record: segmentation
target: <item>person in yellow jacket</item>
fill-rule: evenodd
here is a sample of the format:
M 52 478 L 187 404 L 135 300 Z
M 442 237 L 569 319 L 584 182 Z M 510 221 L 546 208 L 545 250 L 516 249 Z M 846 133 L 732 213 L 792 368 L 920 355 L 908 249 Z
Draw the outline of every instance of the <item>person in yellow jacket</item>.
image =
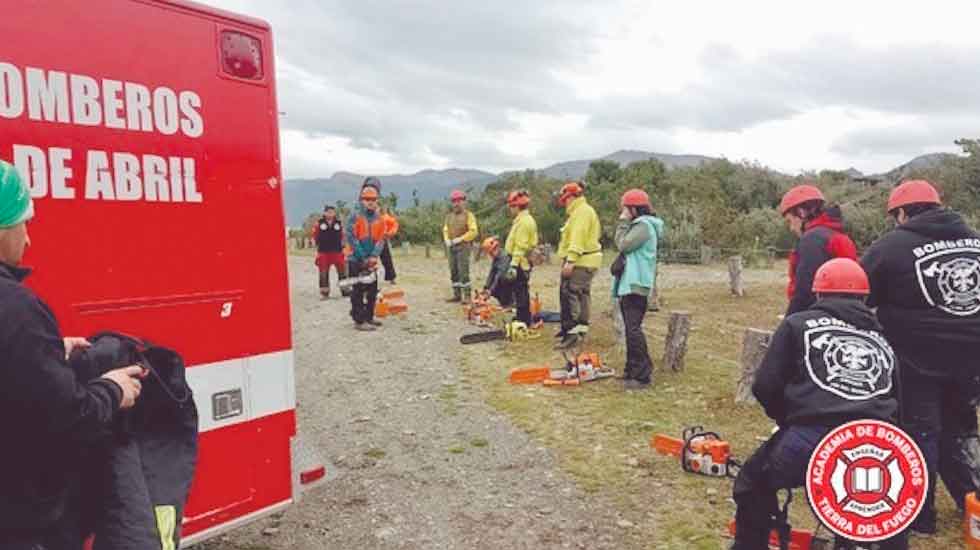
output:
M 505 244 L 505 250 L 510 257 L 510 266 L 505 276 L 505 279 L 514 281 L 514 294 L 516 309 L 516 319 L 530 327 L 532 323 L 529 283 L 532 268 L 528 256 L 538 243 L 538 233 L 536 221 L 529 212 L 530 196 L 526 190 L 518 190 L 509 193 L 507 200 L 510 211 L 514 218 L 512 225 Z
M 599 219 L 594 209 L 584 198 L 584 186 L 581 182 L 569 181 L 560 189 L 558 200 L 558 205 L 566 210 L 567 221 L 561 229 L 561 235 L 557 254 L 562 262 L 560 291 L 561 331 L 555 336 L 563 338 L 556 346 L 557 350 L 574 347 L 588 332 L 590 318 L 592 281 L 602 262 L 602 251 L 600 242 L 601 230 Z
M 466 194 L 460 190 L 453 190 L 450 196 L 452 208 L 446 217 L 443 229 L 444 242 L 447 248 L 453 292 L 453 296 L 447 302 L 454 302 L 469 301 L 471 292 L 470 271 L 471 244 L 478 236 L 478 228 L 476 219 L 473 213 L 466 208 Z

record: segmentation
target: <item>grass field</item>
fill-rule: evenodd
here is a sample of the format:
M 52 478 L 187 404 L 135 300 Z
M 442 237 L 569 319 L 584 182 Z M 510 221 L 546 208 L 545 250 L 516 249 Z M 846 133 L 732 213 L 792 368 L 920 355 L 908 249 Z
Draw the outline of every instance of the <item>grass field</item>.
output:
M 620 514 L 636 548 L 716 549 L 724 546 L 723 533 L 735 510 L 730 497 L 731 481 L 685 474 L 674 459 L 657 455 L 647 446 L 652 434 L 660 432 L 678 436 L 684 427 L 699 424 L 731 441 L 736 456 L 745 459 L 771 431 L 773 424 L 757 405 L 735 405 L 733 398 L 740 368 L 737 362 L 744 330 L 749 327 L 773 329 L 785 307 L 783 264 L 768 271 L 749 271 L 745 297 L 733 297 L 727 288 L 725 266 L 662 266 L 661 311 L 647 316 L 645 326 L 655 366 L 653 389 L 641 392 L 623 392 L 618 382 L 610 379 L 570 390 L 510 385 L 505 381 L 510 368 L 545 364 L 557 367 L 563 363 L 559 354 L 551 350 L 553 328 L 548 327 L 541 339 L 524 343 L 475 345 L 465 348 L 463 391 L 473 387 L 483 392 L 489 403 L 558 454 L 562 466 L 587 490 L 610 496 L 620 507 Z M 616 348 L 610 315 L 609 277 L 605 270 L 597 276 L 593 292 L 593 329 L 586 349 L 599 352 L 606 363 L 621 372 L 624 354 Z M 664 372 L 661 358 L 669 311 L 690 311 L 693 320 L 685 371 L 678 373 Z M 959 521 L 944 490 L 940 497 L 941 532 L 937 537 L 913 539 L 912 548 L 954 548 L 962 544 Z M 546 266 L 533 273 L 532 292 L 539 292 L 546 309 L 557 309 L 557 268 Z M 814 521 L 803 496 L 798 490 L 793 508 L 793 525 L 813 527 Z M 441 269 L 441 261 L 404 257 L 400 261 L 432 262 Z

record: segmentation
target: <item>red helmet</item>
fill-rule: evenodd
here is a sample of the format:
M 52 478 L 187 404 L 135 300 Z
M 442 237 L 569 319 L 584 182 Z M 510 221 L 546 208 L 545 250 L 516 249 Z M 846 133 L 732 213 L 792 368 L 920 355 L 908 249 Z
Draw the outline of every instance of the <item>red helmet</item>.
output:
M 893 189 L 890 195 L 887 206 L 887 211 L 892 212 L 896 209 L 907 205 L 919 203 L 926 203 L 939 205 L 942 204 L 939 194 L 933 185 L 925 180 L 908 180 Z
M 562 207 L 566 206 L 571 199 L 584 195 L 584 187 L 581 182 L 573 181 L 569 181 L 564 184 L 559 192 L 558 205 Z
M 849 258 L 835 258 L 824 263 L 816 272 L 812 289 L 813 293 L 830 293 L 866 295 L 870 293 L 870 287 L 868 277 L 859 263 Z
M 450 195 L 450 200 L 453 202 L 466 200 L 466 193 L 461 190 L 453 190 Z
M 507 202 L 508 206 L 524 207 L 529 205 L 530 201 L 530 196 L 526 190 L 516 190 L 510 192 L 507 197 Z
M 375 199 L 379 198 L 379 194 L 378 190 L 374 187 L 369 185 L 362 188 L 360 195 L 360 199 Z
M 815 200 L 825 201 L 825 197 L 819 189 L 812 185 L 800 185 L 792 188 L 784 195 L 779 206 L 780 215 L 784 215 L 790 210 L 804 203 Z
M 651 205 L 648 194 L 644 191 L 640 189 L 629 189 L 622 195 L 621 204 L 623 207 L 630 206 L 636 207 L 641 206 L 651 207 Z

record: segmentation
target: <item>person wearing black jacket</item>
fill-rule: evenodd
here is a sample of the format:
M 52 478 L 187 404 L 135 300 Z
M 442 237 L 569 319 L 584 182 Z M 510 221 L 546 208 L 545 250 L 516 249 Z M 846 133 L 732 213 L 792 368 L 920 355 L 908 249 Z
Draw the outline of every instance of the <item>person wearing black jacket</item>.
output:
M 843 232 L 843 223 L 840 207 L 826 207 L 826 201 L 822 193 L 817 187 L 810 185 L 800 185 L 790 189 L 782 198 L 779 209 L 789 228 L 800 239 L 789 257 L 789 281 L 787 287 L 787 296 L 789 300 L 786 316 L 804 310 L 814 303 L 815 297 L 811 289 L 814 275 L 819 267 L 828 260 L 835 258 L 844 258 L 857 259 L 856 247 L 850 237 Z
M 487 237 L 480 246 L 491 260 L 491 264 L 483 291 L 488 295 L 496 298 L 501 306 L 506 308 L 514 306 L 515 301 L 515 291 L 516 269 L 511 266 L 511 257 L 501 248 L 499 239 L 495 237 Z
M 870 305 L 877 308 L 877 315 L 886 336 L 894 347 L 900 361 L 901 419 L 903 428 L 915 438 L 926 457 L 931 479 L 926 505 L 912 526 L 915 531 L 935 533 L 936 515 L 934 496 L 936 473 L 940 475 L 959 508 L 963 508 L 965 495 L 980 488 L 980 445 L 975 406 L 980 394 L 980 235 L 966 224 L 960 215 L 942 207 L 938 192 L 928 181 L 914 180 L 902 183 L 892 191 L 887 208 L 898 224 L 895 229 L 872 244 L 861 260 L 871 279 Z
M 337 271 L 339 279 L 346 277 L 346 260 L 343 251 L 344 231 L 343 226 L 337 215 L 335 207 L 331 205 L 325 205 L 323 214 L 313 227 L 312 233 L 317 245 L 317 254 L 315 262 L 318 268 L 319 275 L 318 279 L 321 298 L 326 299 L 330 294 L 330 268 L 334 267 Z
M 786 317 L 774 333 L 752 388 L 755 397 L 778 426 L 779 430 L 744 463 L 734 483 L 733 496 L 737 506 L 734 550 L 762 550 L 768 547 L 769 534 L 780 515 L 777 498 L 777 491 L 803 486 L 808 461 L 823 437 L 835 427 L 854 420 L 873 419 L 891 422 L 896 421 L 898 406 L 893 386 L 896 359 L 872 312 L 863 301 L 869 290 L 868 278 L 856 261 L 839 257 L 824 263 L 816 273 L 812 288 L 818 299 L 810 308 Z M 906 536 L 902 534 L 888 540 L 881 548 L 906 549 Z M 840 547 L 847 547 L 848 541 L 839 540 Z
M 118 410 L 132 407 L 140 393 L 141 366 L 131 366 L 111 371 L 83 384 L 66 362 L 68 348 L 82 344 L 80 339 L 64 339 L 52 312 L 44 302 L 22 283 L 30 271 L 19 266 L 30 240 L 25 223 L 33 216 L 33 207 L 27 186 L 10 164 L 0 161 L 0 320 L 0 386 L 3 390 L 0 400 L 0 439 L 7 442 L 0 468 L 0 550 L 64 550 L 80 548 L 81 540 L 71 540 L 70 532 L 78 525 L 78 518 L 66 516 L 65 510 L 70 491 L 77 486 L 76 458 L 95 437 L 104 433 Z

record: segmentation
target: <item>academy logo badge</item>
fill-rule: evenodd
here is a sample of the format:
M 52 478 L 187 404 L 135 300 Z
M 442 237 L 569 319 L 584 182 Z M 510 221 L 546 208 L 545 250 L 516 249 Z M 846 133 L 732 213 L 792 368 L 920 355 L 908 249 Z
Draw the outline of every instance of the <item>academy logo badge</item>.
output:
M 892 376 L 895 366 L 895 359 L 893 351 L 880 335 L 866 331 L 861 331 L 829 317 L 808 321 L 809 329 L 804 332 L 804 359 L 809 374 L 814 383 L 822 389 L 846 400 L 863 400 L 889 393 L 892 388 Z
M 845 424 L 828 433 L 814 451 L 807 468 L 806 489 L 814 513 L 823 524 L 837 535 L 860 542 L 872 542 L 884 540 L 900 533 L 908 527 L 922 508 L 928 488 L 928 476 L 924 455 L 912 439 L 900 429 L 888 423 L 875 420 L 862 420 Z
M 933 245 L 927 245 L 916 250 L 916 255 L 923 254 L 915 263 L 917 278 L 926 301 L 931 305 L 955 316 L 969 316 L 980 312 L 980 248 L 962 247 L 943 249 Z M 935 250 L 929 253 L 929 249 Z

